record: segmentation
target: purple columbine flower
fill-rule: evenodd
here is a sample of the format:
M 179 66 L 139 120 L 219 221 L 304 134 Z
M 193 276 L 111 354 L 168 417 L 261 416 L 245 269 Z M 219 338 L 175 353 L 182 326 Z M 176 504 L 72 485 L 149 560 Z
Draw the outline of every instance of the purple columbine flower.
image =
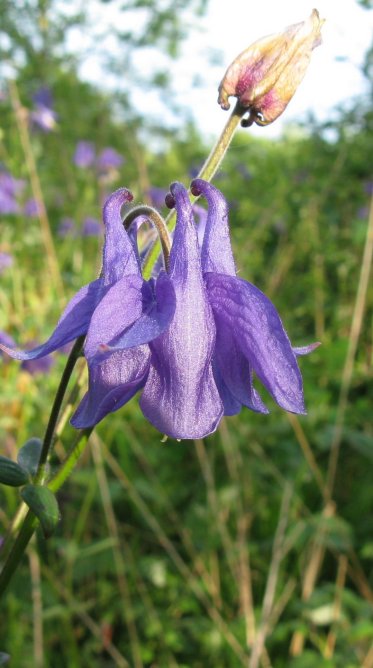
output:
M 198 241 L 192 209 L 186 189 L 178 183 L 171 185 L 172 203 L 176 206 L 177 220 L 170 257 L 168 274 L 175 296 L 176 306 L 169 323 L 158 336 L 151 328 L 140 306 L 139 285 L 147 313 L 152 306 L 150 283 L 143 283 L 139 269 L 130 290 L 128 276 L 112 286 L 95 311 L 89 327 L 85 349 L 90 371 L 89 390 L 72 418 L 72 424 L 79 428 L 91 426 L 122 406 L 139 390 L 143 389 L 140 405 L 145 416 L 159 431 L 178 439 L 204 437 L 215 430 L 223 414 L 230 415 L 238 413 L 243 405 L 263 414 L 269 412 L 252 384 L 254 371 L 279 405 L 292 412 L 304 413 L 303 388 L 296 355 L 309 353 L 316 345 L 293 349 L 274 306 L 258 288 L 237 277 L 229 237 L 226 201 L 218 190 L 204 181 L 197 180 L 192 184 L 195 194 L 204 193 L 210 207 L 201 251 Z M 165 282 L 166 291 L 159 297 L 158 310 L 163 305 L 168 317 L 172 309 L 172 292 Z M 127 251 L 129 258 L 134 252 L 129 241 Z
M 124 162 L 123 158 L 113 147 L 107 147 L 102 150 L 97 159 L 96 164 L 99 171 L 104 172 L 109 171 L 112 169 L 117 169 L 121 167 Z
M 79 141 L 77 144 L 73 160 L 74 164 L 80 168 L 88 168 L 93 166 L 95 161 L 95 148 L 92 142 L 86 141 Z
M 13 256 L 8 253 L 4 252 L 0 252 L 0 275 L 7 269 L 13 265 Z
M 88 217 L 83 220 L 82 229 L 81 233 L 82 237 L 95 237 L 100 236 L 103 230 L 100 221 L 92 217 Z
M 102 271 L 100 278 L 81 288 L 68 304 L 50 338 L 43 344 L 29 351 L 14 350 L 8 346 L 0 343 L 0 348 L 14 359 L 25 360 L 39 359 L 60 348 L 80 336 L 86 334 L 96 307 L 107 293 L 109 298 L 104 305 L 110 304 L 111 286 L 126 290 L 129 311 L 126 315 L 128 323 L 131 324 L 131 318 L 140 317 L 144 308 L 144 316 L 138 325 L 145 339 L 166 326 L 172 314 L 169 308 L 172 298 L 168 298 L 159 308 L 161 320 L 159 325 L 153 311 L 157 308 L 158 296 L 163 300 L 170 282 L 166 274 L 160 275 L 156 285 L 144 283 L 139 275 L 138 261 L 128 237 L 123 227 L 120 212 L 123 205 L 133 199 L 128 189 L 122 188 L 113 193 L 104 205 L 103 218 L 106 232 L 103 253 Z M 112 324 L 107 318 L 108 311 L 104 317 L 104 322 L 99 323 L 103 316 L 101 309 L 99 315 L 95 317 L 89 330 L 86 349 L 96 337 L 99 343 L 106 340 L 108 331 L 116 333 L 122 311 L 115 317 Z M 134 311 L 130 311 L 131 303 L 137 298 Z M 128 305 L 125 298 L 124 309 Z M 127 252 L 130 246 L 132 253 Z

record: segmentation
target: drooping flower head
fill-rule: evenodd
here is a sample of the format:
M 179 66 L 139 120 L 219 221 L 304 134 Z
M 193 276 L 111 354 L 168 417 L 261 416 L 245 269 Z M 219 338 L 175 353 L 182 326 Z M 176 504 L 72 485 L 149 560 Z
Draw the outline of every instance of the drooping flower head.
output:
M 222 416 L 237 414 L 244 405 L 257 412 L 268 413 L 267 408 L 253 385 L 254 372 L 280 406 L 295 413 L 304 413 L 303 386 L 296 355 L 309 353 L 315 346 L 293 350 L 275 307 L 259 289 L 237 276 L 229 236 L 227 203 L 221 193 L 209 183 L 198 179 L 191 184 L 194 195 L 204 194 L 208 204 L 207 220 L 201 246 L 198 241 L 192 206 L 186 188 L 177 182 L 171 186 L 171 193 L 166 199 L 168 205 L 176 208 L 177 220 L 167 272 L 161 272 L 157 280 L 143 281 L 139 266 L 134 273 L 134 253 L 129 236 L 124 262 L 129 264 L 128 274 L 111 287 L 96 309 L 89 327 L 85 347 L 89 368 L 89 389 L 72 419 L 72 424 L 79 428 L 92 426 L 125 404 L 138 391 L 142 391 L 140 406 L 146 418 L 161 432 L 178 439 L 202 438 L 215 430 Z
M 261 38 L 240 54 L 228 68 L 219 87 L 219 93 L 218 102 L 223 109 L 229 109 L 230 105 L 228 100 L 229 96 L 236 96 L 242 108 L 251 109 L 251 118 L 259 125 L 267 125 L 275 120 L 284 110 L 296 91 L 304 76 L 310 61 L 312 50 L 321 43 L 321 28 L 324 22 L 315 8 L 309 18 L 302 22 L 289 26 L 281 33 Z
M 296 356 L 310 352 L 314 346 L 293 349 L 275 307 L 259 289 L 237 276 L 229 236 L 227 203 L 221 193 L 212 185 L 197 178 L 192 184 L 192 193 L 205 196 L 208 208 L 204 231 L 199 242 L 191 203 L 186 189 L 181 183 L 173 183 L 166 199 L 167 205 L 176 209 L 177 219 L 171 250 L 164 269 L 159 267 L 157 275 L 146 281 L 142 276 L 139 251 L 136 244 L 139 216 L 126 217 L 135 230 L 125 231 L 120 214 L 121 206 L 133 198 L 127 189 L 117 190 L 107 201 L 104 208 L 105 238 L 101 278 L 81 289 L 69 303 L 49 341 L 31 351 L 19 351 L 0 345 L 10 356 L 23 360 L 38 359 L 85 333 L 84 353 L 89 367 L 89 388 L 71 420 L 76 429 L 93 426 L 128 402 L 138 391 L 142 391 L 140 406 L 146 418 L 161 432 L 178 439 L 201 438 L 215 431 L 222 416 L 237 414 L 243 406 L 264 414 L 268 411 L 253 384 L 254 373 L 280 406 L 295 413 L 304 413 L 302 380 Z

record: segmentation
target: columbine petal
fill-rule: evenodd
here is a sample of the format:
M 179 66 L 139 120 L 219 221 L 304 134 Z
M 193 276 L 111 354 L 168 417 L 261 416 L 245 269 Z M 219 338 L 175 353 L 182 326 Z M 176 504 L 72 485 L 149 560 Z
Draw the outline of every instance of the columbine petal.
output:
M 71 423 L 74 427 L 80 429 L 92 426 L 101 421 L 108 413 L 116 411 L 131 399 L 144 384 L 148 372 L 150 352 L 147 346 L 140 346 L 133 350 L 113 352 L 110 357 L 89 371 L 89 389 L 72 418 Z
M 82 335 L 86 332 L 93 312 L 101 295 L 102 285 L 102 279 L 99 279 L 80 289 L 68 304 L 59 321 L 51 337 L 43 344 L 29 351 L 25 351 L 15 350 L 0 344 L 0 348 L 13 358 L 20 360 L 30 360 L 40 358 L 50 353 L 76 338 Z
M 234 334 L 236 342 L 252 366 L 253 370 L 280 406 L 292 412 L 305 413 L 303 398 L 302 379 L 293 350 L 278 314 L 275 308 L 268 298 L 257 288 L 244 280 L 221 274 L 207 273 L 205 277 L 210 302 L 215 315 L 224 321 L 226 325 Z
M 202 277 L 199 247 L 187 190 L 180 184 L 173 184 L 171 192 L 176 201 L 177 221 L 170 257 L 169 275 L 175 289 L 176 307 L 174 316 L 167 331 L 149 344 L 152 352 L 151 366 L 140 404 L 144 414 L 159 430 L 175 438 L 200 438 L 214 431 L 223 413 L 223 408 L 214 379 L 211 365 L 215 336 L 215 328 Z
M 163 271 L 156 282 L 144 282 L 140 276 L 127 276 L 111 287 L 96 309 L 91 321 L 85 345 L 85 354 L 87 359 L 93 363 L 97 363 L 102 359 L 101 354 L 106 354 L 111 351 L 131 348 L 146 343 L 160 335 L 167 327 L 175 311 L 175 296 L 172 284 L 168 276 Z

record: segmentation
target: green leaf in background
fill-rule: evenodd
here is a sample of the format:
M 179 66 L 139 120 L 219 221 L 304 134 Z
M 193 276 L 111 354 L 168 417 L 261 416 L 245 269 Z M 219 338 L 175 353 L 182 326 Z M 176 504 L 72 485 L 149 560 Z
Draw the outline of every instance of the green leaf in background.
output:
M 10 486 L 17 487 L 21 486 L 26 484 L 29 480 L 28 472 L 18 464 L 14 462 L 6 457 L 0 455 L 0 483 Z
M 42 444 L 41 439 L 33 437 L 28 440 L 21 448 L 18 453 L 17 460 L 19 465 L 24 469 L 32 476 L 36 474 L 38 466 Z
M 60 516 L 58 504 L 56 498 L 53 494 L 47 487 L 28 484 L 21 491 L 22 498 L 39 520 L 43 530 L 44 536 L 47 538 L 52 535 L 57 524 Z

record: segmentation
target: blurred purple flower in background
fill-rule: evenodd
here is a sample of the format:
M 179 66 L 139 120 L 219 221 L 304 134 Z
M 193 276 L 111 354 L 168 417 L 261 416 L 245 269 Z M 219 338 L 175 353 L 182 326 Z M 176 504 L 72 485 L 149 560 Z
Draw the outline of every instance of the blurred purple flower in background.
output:
M 15 179 L 8 171 L 4 170 L 0 172 L 0 214 L 14 214 L 19 213 L 20 208 L 16 197 L 21 193 L 25 186 L 25 181 L 20 179 Z
M 74 154 L 73 161 L 75 165 L 81 168 L 88 168 L 94 165 L 95 159 L 95 148 L 93 143 L 88 141 L 79 141 L 76 146 L 76 149 Z
M 4 271 L 5 270 L 13 265 L 13 257 L 8 253 L 4 252 L 0 252 L 0 276 Z
M 365 206 L 361 207 L 360 207 L 357 212 L 357 218 L 365 220 L 367 217 L 368 219 L 369 211 L 369 207 Z
M 36 105 L 43 106 L 50 108 L 53 108 L 53 97 L 50 88 L 45 86 L 38 89 L 32 97 L 33 101 Z
M 245 163 L 238 163 L 236 166 L 236 171 L 241 174 L 241 175 L 244 179 L 249 180 L 252 178 L 252 175 L 250 171 Z
M 88 217 L 83 220 L 81 235 L 83 237 L 95 237 L 100 236 L 103 232 L 103 228 L 99 220 L 92 217 Z
M 97 159 L 96 165 L 99 171 L 105 172 L 112 169 L 118 169 L 124 162 L 123 158 L 113 147 L 107 147 L 102 150 Z
M 50 132 L 55 129 L 57 122 L 57 115 L 53 108 L 53 98 L 50 89 L 44 86 L 45 87 L 39 88 L 33 96 L 34 107 L 30 113 L 30 117 L 31 125 L 43 132 Z
M 30 198 L 25 202 L 23 212 L 26 216 L 31 217 L 37 217 L 39 213 L 39 207 L 37 202 L 34 198 Z
M 57 115 L 53 108 L 53 101 L 52 94 L 49 88 L 42 87 L 33 96 L 34 107 L 29 116 L 32 126 L 46 133 L 54 130 L 57 124 Z
M 62 238 L 64 238 L 70 236 L 74 236 L 76 232 L 76 228 L 75 221 L 72 219 L 68 217 L 63 217 L 65 218 L 62 218 L 59 225 L 57 229 L 57 235 Z
M 152 186 L 145 192 L 150 201 L 151 205 L 158 209 L 160 209 L 165 206 L 165 198 L 168 193 L 166 189 L 154 186 Z
M 373 180 L 370 180 L 366 182 L 364 187 L 365 193 L 369 195 L 373 195 Z
M 0 172 L 0 190 L 14 197 L 20 194 L 23 190 L 26 184 L 25 180 L 21 179 L 17 179 L 12 176 L 8 171 L 4 170 Z
M 192 179 L 197 177 L 200 172 L 203 165 L 203 163 L 198 164 L 192 165 L 188 171 L 189 176 L 192 178 Z

